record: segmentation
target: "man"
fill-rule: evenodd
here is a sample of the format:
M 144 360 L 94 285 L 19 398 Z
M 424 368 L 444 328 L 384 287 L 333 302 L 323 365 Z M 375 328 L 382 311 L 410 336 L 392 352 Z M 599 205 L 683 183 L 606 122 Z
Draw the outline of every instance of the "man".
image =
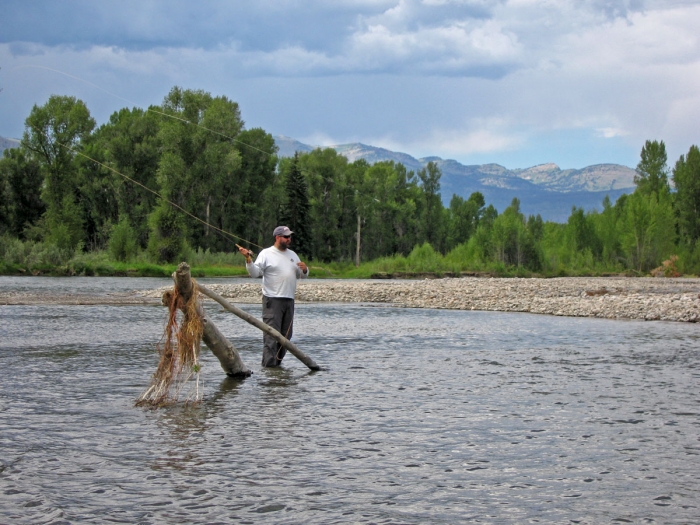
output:
M 262 319 L 268 325 L 274 328 L 288 339 L 291 339 L 294 313 L 294 300 L 297 280 L 307 278 L 309 270 L 306 264 L 300 260 L 296 253 L 288 248 L 292 241 L 291 236 L 293 232 L 286 226 L 279 226 L 274 229 L 273 235 L 275 240 L 274 245 L 261 251 L 253 264 L 252 257 L 252 252 L 239 246 L 239 251 L 246 257 L 246 269 L 251 277 L 262 277 L 263 306 Z M 264 334 L 264 344 L 262 362 L 262 367 L 278 367 L 287 351 L 272 336 Z

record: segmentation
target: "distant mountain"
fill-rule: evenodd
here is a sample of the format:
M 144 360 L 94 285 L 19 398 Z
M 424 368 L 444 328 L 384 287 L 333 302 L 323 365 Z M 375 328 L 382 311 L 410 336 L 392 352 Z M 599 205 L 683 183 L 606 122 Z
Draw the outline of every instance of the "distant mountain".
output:
M 303 153 L 313 151 L 314 147 L 302 143 L 289 137 L 283 136 L 275 136 L 274 139 L 278 149 L 278 155 L 281 157 L 293 157 L 295 152 Z
M 6 149 L 9 149 L 14 148 L 19 146 L 19 141 L 15 139 L 9 139 L 1 137 L 0 138 L 0 157 L 2 156 L 2 152 Z
M 483 194 L 488 204 L 492 204 L 501 212 L 517 197 L 521 202 L 521 209 L 526 215 L 539 213 L 545 220 L 565 222 L 569 216 L 573 206 L 582 207 L 587 210 L 602 209 L 602 201 L 607 194 L 613 203 L 620 195 L 633 192 L 635 171 L 625 166 L 614 164 L 603 164 L 591 166 L 578 170 L 570 169 L 564 170 L 552 163 L 521 169 L 510 170 L 497 164 L 464 165 L 454 160 L 445 160 L 438 157 L 415 158 L 407 154 L 358 143 L 330 146 L 352 161 L 363 158 L 370 163 L 388 160 L 403 164 L 408 170 L 416 172 L 432 161 L 436 163 L 442 172 L 441 191 L 444 203 L 448 205 L 453 193 L 466 198 L 477 190 Z M 305 152 L 312 151 L 313 147 L 286 137 L 275 137 L 281 156 L 292 156 L 295 151 Z

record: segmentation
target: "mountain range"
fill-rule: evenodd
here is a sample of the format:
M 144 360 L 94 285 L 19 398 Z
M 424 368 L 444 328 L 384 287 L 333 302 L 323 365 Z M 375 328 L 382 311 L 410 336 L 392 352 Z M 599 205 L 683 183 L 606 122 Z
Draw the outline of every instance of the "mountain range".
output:
M 407 154 L 358 143 L 331 146 L 350 161 L 364 159 L 371 164 L 382 161 L 392 161 L 403 164 L 409 171 L 418 172 L 430 162 L 435 162 L 442 172 L 441 183 L 441 192 L 444 204 L 448 206 L 453 194 L 466 198 L 474 192 L 479 191 L 484 195 L 487 204 L 492 204 L 501 212 L 517 197 L 521 204 L 521 210 L 525 215 L 540 214 L 544 220 L 566 222 L 574 205 L 589 210 L 602 208 L 602 201 L 607 194 L 613 203 L 620 195 L 633 192 L 635 186 L 634 182 L 635 170 L 618 164 L 600 164 L 578 169 L 562 169 L 553 162 L 524 169 L 508 169 L 497 164 L 464 165 L 454 160 L 447 160 L 437 157 L 415 158 Z M 285 136 L 274 136 L 281 157 L 293 156 L 296 151 L 303 152 L 313 151 L 315 147 Z

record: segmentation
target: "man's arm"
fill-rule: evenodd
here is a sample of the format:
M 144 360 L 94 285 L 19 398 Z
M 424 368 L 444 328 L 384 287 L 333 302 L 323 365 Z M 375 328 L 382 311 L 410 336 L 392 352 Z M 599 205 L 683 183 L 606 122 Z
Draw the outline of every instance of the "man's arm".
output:
M 301 270 L 301 273 L 300 278 L 303 279 L 307 278 L 309 273 L 309 269 L 307 265 L 303 262 L 301 262 L 301 261 L 297 263 L 297 267 Z
M 246 249 L 238 245 L 236 245 L 238 248 L 240 253 L 245 256 L 246 262 L 246 268 L 248 272 L 251 277 L 256 278 L 262 276 L 262 271 L 258 265 L 253 262 L 252 255 L 253 255 L 252 251 Z

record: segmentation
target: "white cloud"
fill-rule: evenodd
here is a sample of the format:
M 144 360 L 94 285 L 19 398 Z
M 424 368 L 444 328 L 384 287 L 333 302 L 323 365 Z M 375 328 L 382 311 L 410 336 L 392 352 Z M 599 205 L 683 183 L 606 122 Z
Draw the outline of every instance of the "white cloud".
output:
M 534 137 L 571 131 L 606 141 L 632 144 L 637 151 L 646 139 L 665 139 L 671 157 L 675 142 L 686 152 L 691 143 L 697 143 L 697 123 L 700 119 L 700 2 L 688 0 L 477 0 L 348 0 L 305 4 L 284 0 L 275 11 L 271 2 L 234 9 L 226 1 L 213 4 L 214 17 L 192 18 L 192 31 L 178 40 L 194 10 L 175 7 L 173 17 L 157 26 L 153 43 L 144 42 L 149 25 L 163 13 L 156 3 L 137 20 L 131 20 L 129 3 L 112 19 L 124 29 L 112 32 L 123 40 L 94 40 L 85 32 L 59 45 L 27 39 L 0 44 L 0 98 L 0 135 L 15 136 L 33 103 L 43 103 L 52 92 L 67 93 L 83 98 L 96 116 L 107 115 L 125 104 L 156 105 L 173 85 L 224 94 L 241 102 L 242 110 L 281 128 L 268 130 L 321 146 L 357 140 L 403 151 L 461 157 L 526 149 Z M 107 4 L 99 4 L 100 20 L 110 20 Z M 56 69 L 71 75 L 64 77 L 33 66 Z M 97 93 L 94 86 L 113 94 Z M 249 120 L 251 127 L 264 124 Z
M 467 73 L 475 67 L 489 66 L 493 67 L 511 64 L 518 58 L 520 51 L 516 36 L 505 32 L 497 23 L 489 21 L 475 23 L 469 22 L 452 23 L 438 27 L 430 27 L 404 32 L 393 32 L 385 25 L 373 25 L 353 35 L 347 50 L 349 62 L 359 69 L 374 71 L 388 70 L 406 73 L 426 72 L 432 74 L 444 74 Z
M 617 128 L 609 127 L 604 128 L 600 128 L 596 129 L 597 134 L 604 138 L 611 138 L 625 136 L 629 134 L 629 133 L 621 129 Z
M 331 137 L 327 134 L 323 132 L 318 131 L 310 134 L 297 139 L 301 142 L 314 147 L 318 146 L 323 147 L 328 147 L 339 144 L 339 142 Z
M 514 150 L 522 146 L 527 138 L 522 134 L 513 132 L 508 123 L 497 120 L 475 120 L 462 127 L 448 128 L 436 126 L 431 130 L 408 139 L 392 135 L 374 137 L 369 140 L 371 144 L 395 151 L 408 152 L 418 157 L 427 156 L 439 156 L 445 158 L 462 158 L 466 156 L 487 154 L 502 151 Z

